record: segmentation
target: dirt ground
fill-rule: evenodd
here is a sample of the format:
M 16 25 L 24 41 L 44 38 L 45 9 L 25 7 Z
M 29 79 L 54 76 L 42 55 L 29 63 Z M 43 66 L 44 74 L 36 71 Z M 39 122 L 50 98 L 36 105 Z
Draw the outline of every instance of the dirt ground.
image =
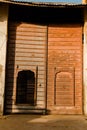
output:
M 74 116 L 58 115 L 31 115 L 27 114 L 23 115 L 24 114 L 20 114 L 18 115 L 11 115 L 0 117 L 0 130 L 87 130 L 87 117 L 85 116 L 78 116 L 72 115 Z

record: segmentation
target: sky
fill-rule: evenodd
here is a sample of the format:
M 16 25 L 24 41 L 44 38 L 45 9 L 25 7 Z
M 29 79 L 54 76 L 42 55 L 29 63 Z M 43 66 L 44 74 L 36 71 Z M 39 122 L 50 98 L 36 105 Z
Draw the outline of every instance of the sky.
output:
M 76 3 L 78 4 L 82 3 L 82 0 L 15 0 L 13 1 L 17 1 L 30 2 L 62 2 L 67 3 L 65 2 L 70 3 Z

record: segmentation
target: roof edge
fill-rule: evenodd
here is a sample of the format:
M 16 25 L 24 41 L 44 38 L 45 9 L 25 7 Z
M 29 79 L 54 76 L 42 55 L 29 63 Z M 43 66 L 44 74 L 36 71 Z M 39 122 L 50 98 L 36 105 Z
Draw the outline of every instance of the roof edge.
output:
M 0 0 L 0 3 L 15 4 L 18 5 L 33 6 L 46 7 L 83 7 L 87 6 L 87 4 L 86 3 L 82 4 L 79 4 L 67 3 L 53 2 L 24 2 L 20 1 L 8 0 Z

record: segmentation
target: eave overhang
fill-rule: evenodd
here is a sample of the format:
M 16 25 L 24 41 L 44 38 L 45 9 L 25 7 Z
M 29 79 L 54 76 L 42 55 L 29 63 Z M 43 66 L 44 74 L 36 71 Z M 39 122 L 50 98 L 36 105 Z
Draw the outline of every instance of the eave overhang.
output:
M 0 0 L 0 3 L 12 4 L 16 5 L 29 6 L 42 7 L 47 7 L 60 8 L 83 8 L 87 7 L 87 4 L 77 4 L 67 3 L 63 3 L 55 2 L 57 3 L 53 2 L 26 2 L 22 1 L 8 0 Z

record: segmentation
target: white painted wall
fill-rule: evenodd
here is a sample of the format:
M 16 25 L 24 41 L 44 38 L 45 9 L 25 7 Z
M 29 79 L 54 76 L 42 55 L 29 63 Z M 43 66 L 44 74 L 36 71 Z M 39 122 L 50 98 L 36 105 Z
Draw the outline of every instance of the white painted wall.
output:
M 84 43 L 83 56 L 83 70 L 84 68 L 83 73 L 83 78 L 84 92 L 83 90 L 84 94 L 84 98 L 83 96 L 84 104 L 84 114 L 87 115 L 87 9 L 85 9 L 84 14 Z
M 3 113 L 3 109 L 4 99 L 4 95 L 5 81 L 5 72 L 6 58 L 6 51 L 7 37 L 7 31 L 8 17 L 8 5 L 2 4 L 0 2 L 0 107 L 1 111 L 0 109 L 1 113 Z
M 86 0 L 82 0 L 82 4 L 86 4 Z

